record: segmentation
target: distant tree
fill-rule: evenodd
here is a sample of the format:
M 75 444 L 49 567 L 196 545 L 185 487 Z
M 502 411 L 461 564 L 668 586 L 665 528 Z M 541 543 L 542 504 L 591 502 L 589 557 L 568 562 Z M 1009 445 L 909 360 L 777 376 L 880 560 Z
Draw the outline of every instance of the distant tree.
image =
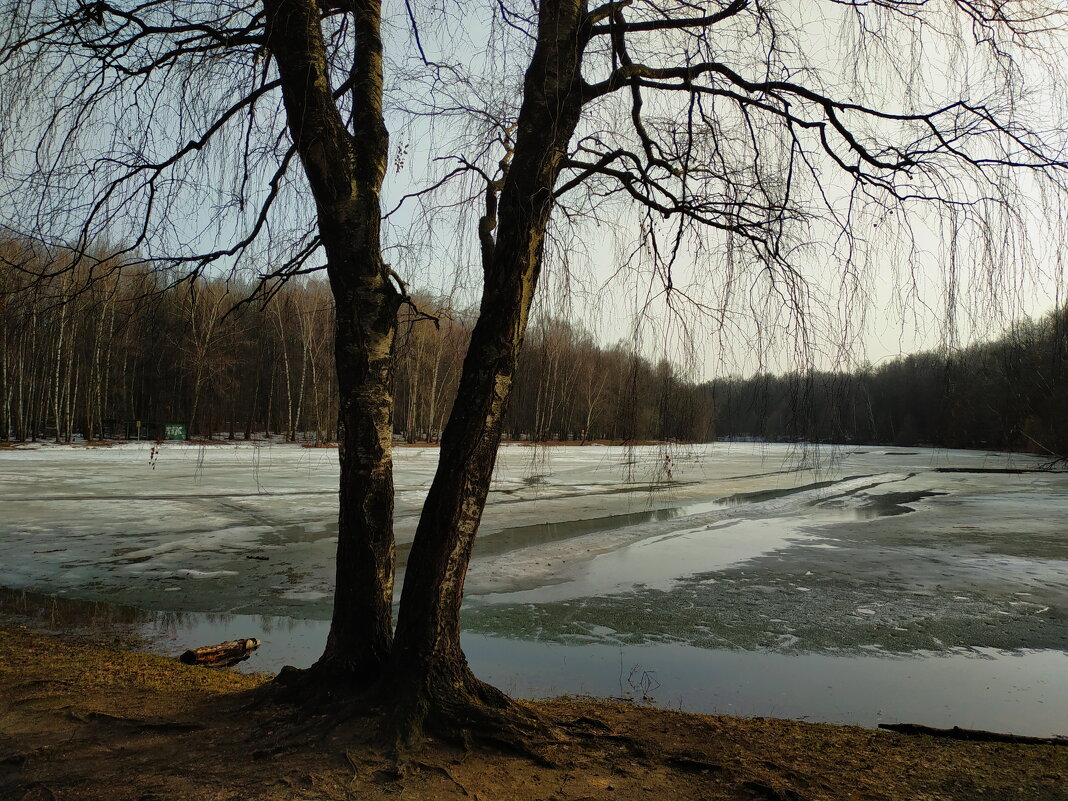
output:
M 908 230 L 899 220 L 928 207 L 946 212 L 960 256 L 971 237 L 984 238 L 978 270 L 1012 255 L 1020 181 L 1062 191 L 1064 132 L 1047 119 L 1028 119 L 1023 90 L 1032 74 L 1023 56 L 1060 58 L 1062 11 L 1038 2 L 831 0 L 814 4 L 751 0 L 700 3 L 615 0 L 591 7 L 583 0 L 491 4 L 492 38 L 507 65 L 523 61 L 521 82 L 507 69 L 479 82 L 455 63 L 463 54 L 426 55 L 434 25 L 461 27 L 458 8 L 409 2 L 395 6 L 399 24 L 411 23 L 409 71 L 427 76 L 426 110 L 443 121 L 466 119 L 469 136 L 451 154 L 455 168 L 428 189 L 478 184 L 482 298 L 432 481 L 410 554 L 395 635 L 391 612 L 394 578 L 392 443 L 398 309 L 413 304 L 405 279 L 383 259 L 381 194 L 389 160 L 382 8 L 378 0 L 269 0 L 246 2 L 32 0 L 3 3 L 0 61 L 3 176 L 0 225 L 67 244 L 91 279 L 96 264 L 87 247 L 101 238 L 129 243 L 123 254 L 188 275 L 268 254 L 273 261 L 264 283 L 306 271 L 322 253 L 334 300 L 341 478 L 335 605 L 326 650 L 314 668 L 294 680 L 317 692 L 369 687 L 388 704 L 399 740 L 416 741 L 426 727 L 523 740 L 534 726 L 527 712 L 472 676 L 460 647 L 460 607 L 466 570 L 492 475 L 503 419 L 551 231 L 579 215 L 605 220 L 623 199 L 636 205 L 634 266 L 646 265 L 674 309 L 702 281 L 716 282 L 728 296 L 750 283 L 788 309 L 786 331 L 805 338 L 804 318 L 814 307 L 799 247 L 818 238 L 820 260 L 851 281 L 875 226 Z M 842 58 L 827 33 L 802 31 L 821 23 L 850 30 L 862 62 Z M 698 252 L 710 255 L 713 270 L 690 287 L 678 284 L 678 266 Z M 313 226 L 289 204 L 299 194 L 314 202 Z M 483 102 L 482 84 L 509 89 Z M 57 353 L 57 382 L 64 378 L 63 353 Z
M 820 372 L 715 380 L 702 387 L 705 395 L 716 408 L 718 429 L 726 436 L 759 436 L 769 439 L 1026 450 L 1060 460 L 1068 451 L 1064 405 L 1068 383 L 1064 306 L 1036 321 L 1020 320 L 996 338 L 951 351 L 927 351 L 893 359 L 875 367 L 869 365 L 850 372 Z M 792 425 L 782 410 L 798 406 L 804 407 L 797 418 L 803 427 Z

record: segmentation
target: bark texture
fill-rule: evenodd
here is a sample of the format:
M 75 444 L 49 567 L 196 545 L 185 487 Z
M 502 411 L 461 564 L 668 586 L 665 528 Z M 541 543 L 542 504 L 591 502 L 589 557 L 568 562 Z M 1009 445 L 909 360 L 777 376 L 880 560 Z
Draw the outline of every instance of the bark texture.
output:
M 406 571 L 390 675 L 399 692 L 398 735 L 401 741 L 418 741 L 424 727 L 478 729 L 496 718 L 521 734 L 526 728 L 521 711 L 501 693 L 472 677 L 460 645 L 460 608 L 466 571 L 491 480 L 506 407 L 541 266 L 545 232 L 553 205 L 553 190 L 582 106 L 581 56 L 587 12 L 583 2 L 557 0 L 540 5 L 538 41 L 526 76 L 513 159 L 500 192 L 495 221 L 488 217 L 482 222 L 484 285 L 480 311 L 461 374 L 456 402 L 442 436 L 439 465 L 423 508 Z M 496 238 L 487 236 L 496 221 Z
M 336 307 L 335 357 L 340 391 L 339 440 L 341 469 L 339 527 L 334 610 L 326 649 L 313 672 L 335 674 L 358 684 L 376 679 L 391 650 L 394 571 L 392 448 L 392 382 L 397 313 L 402 298 L 382 257 L 380 237 L 380 191 L 387 164 L 388 136 L 382 117 L 382 76 L 381 3 L 355 0 L 351 4 L 356 54 L 348 86 L 354 111 L 351 134 L 342 118 L 329 79 L 320 9 L 315 0 L 265 0 L 268 48 L 277 63 L 290 130 L 316 202 L 319 230 L 328 261 L 328 273 Z

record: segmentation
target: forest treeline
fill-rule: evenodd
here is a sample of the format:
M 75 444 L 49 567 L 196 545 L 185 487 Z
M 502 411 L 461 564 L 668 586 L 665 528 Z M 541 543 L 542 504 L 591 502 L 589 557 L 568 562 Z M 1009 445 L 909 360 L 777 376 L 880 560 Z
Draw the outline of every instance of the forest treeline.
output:
M 330 442 L 335 439 L 338 395 L 333 363 L 333 308 L 329 287 L 319 279 L 290 280 L 264 305 L 241 303 L 252 287 L 203 278 L 168 284 L 168 276 L 144 270 L 46 264 L 24 245 L 0 243 L 0 437 L 21 441 L 40 439 L 59 441 L 162 436 L 164 424 L 182 424 L 188 438 L 221 437 L 239 439 L 281 436 L 290 441 Z M 588 332 L 560 320 L 544 318 L 531 323 L 504 427 L 506 438 L 542 440 L 711 439 L 712 411 L 707 393 L 682 377 L 669 362 L 653 363 L 624 345 L 601 347 Z M 402 308 L 395 378 L 397 438 L 413 441 L 436 441 L 450 410 L 475 314 L 428 297 L 415 298 L 419 311 L 437 317 L 436 324 L 407 307 Z
M 62 441 L 161 436 L 163 424 L 180 423 L 190 438 L 258 439 L 267 436 L 322 443 L 335 440 L 338 396 L 333 364 L 333 310 L 329 287 L 319 279 L 289 280 L 267 304 L 241 303 L 252 287 L 203 278 L 169 284 L 167 275 L 138 269 L 111 270 L 107 263 L 73 267 L 40 260 L 28 246 L 0 242 L 0 439 Z M 549 316 L 535 320 L 529 330 L 505 424 L 506 438 L 537 440 L 712 440 L 713 436 L 773 440 L 1015 449 L 1062 455 L 1068 453 L 1068 310 L 1067 306 L 1037 321 L 1023 321 L 997 339 L 951 353 L 922 352 L 849 373 L 816 372 L 719 379 L 696 386 L 668 361 L 651 362 L 625 343 L 605 347 L 581 327 Z M 450 410 L 474 314 L 422 296 L 415 303 L 437 323 L 403 307 L 397 348 L 395 432 L 399 440 L 436 441 Z
M 782 376 L 765 375 L 714 380 L 705 387 L 716 410 L 715 427 L 718 436 L 782 441 L 811 441 L 1023 450 L 1063 457 L 1068 454 L 1068 309 L 1066 305 L 1036 321 L 1020 321 L 996 340 L 973 345 L 950 353 L 932 351 L 895 358 L 883 364 L 847 373 L 815 372 Z

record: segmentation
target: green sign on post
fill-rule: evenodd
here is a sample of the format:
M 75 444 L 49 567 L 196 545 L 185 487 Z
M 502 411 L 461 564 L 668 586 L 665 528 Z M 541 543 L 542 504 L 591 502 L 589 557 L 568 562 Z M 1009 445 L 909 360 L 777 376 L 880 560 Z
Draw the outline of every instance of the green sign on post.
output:
M 164 425 L 164 439 L 169 440 L 182 440 L 186 439 L 186 429 L 185 424 L 179 423 L 168 423 Z

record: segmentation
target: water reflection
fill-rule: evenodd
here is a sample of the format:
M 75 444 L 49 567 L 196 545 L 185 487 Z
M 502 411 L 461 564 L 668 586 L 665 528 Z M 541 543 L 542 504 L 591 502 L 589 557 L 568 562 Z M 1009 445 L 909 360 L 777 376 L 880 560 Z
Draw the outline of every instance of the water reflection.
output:
M 476 538 L 474 554 L 476 558 L 497 555 L 522 548 L 570 539 L 588 534 L 612 530 L 641 523 L 673 519 L 692 512 L 684 506 L 659 509 L 578 520 L 511 527 Z
M 1043 736 L 1066 733 L 1062 711 L 1068 707 L 1068 684 L 1047 681 L 1068 669 L 1068 654 L 1058 651 L 1001 651 L 985 648 L 893 655 L 875 649 L 835 653 L 784 654 L 766 650 L 707 649 L 674 642 L 633 645 L 601 642 L 553 643 L 464 632 L 463 647 L 478 676 L 521 698 L 547 698 L 569 693 L 612 697 L 697 712 L 768 716 L 874 726 L 881 722 L 911 722 L 943 727 L 954 725 Z M 157 612 L 97 601 L 83 601 L 0 587 L 0 612 L 61 631 L 124 631 L 144 637 L 154 651 L 175 657 L 188 648 L 244 637 L 260 638 L 262 645 L 240 668 L 244 672 L 276 673 L 285 663 L 304 668 L 314 662 L 324 645 L 329 623 L 277 616 Z
M 533 546 L 559 542 L 595 533 L 607 532 L 642 523 L 670 520 L 723 508 L 723 504 L 718 500 L 576 520 L 541 523 L 509 527 L 493 532 L 480 533 L 475 542 L 473 558 L 486 558 Z M 397 545 L 398 566 L 403 568 L 411 548 L 410 543 Z
M 107 631 L 124 630 L 132 631 L 153 620 L 158 613 L 152 612 L 134 607 L 93 600 L 72 599 L 35 592 L 29 590 L 0 587 L 0 614 L 6 618 L 25 619 L 37 625 L 58 631 L 77 630 Z

